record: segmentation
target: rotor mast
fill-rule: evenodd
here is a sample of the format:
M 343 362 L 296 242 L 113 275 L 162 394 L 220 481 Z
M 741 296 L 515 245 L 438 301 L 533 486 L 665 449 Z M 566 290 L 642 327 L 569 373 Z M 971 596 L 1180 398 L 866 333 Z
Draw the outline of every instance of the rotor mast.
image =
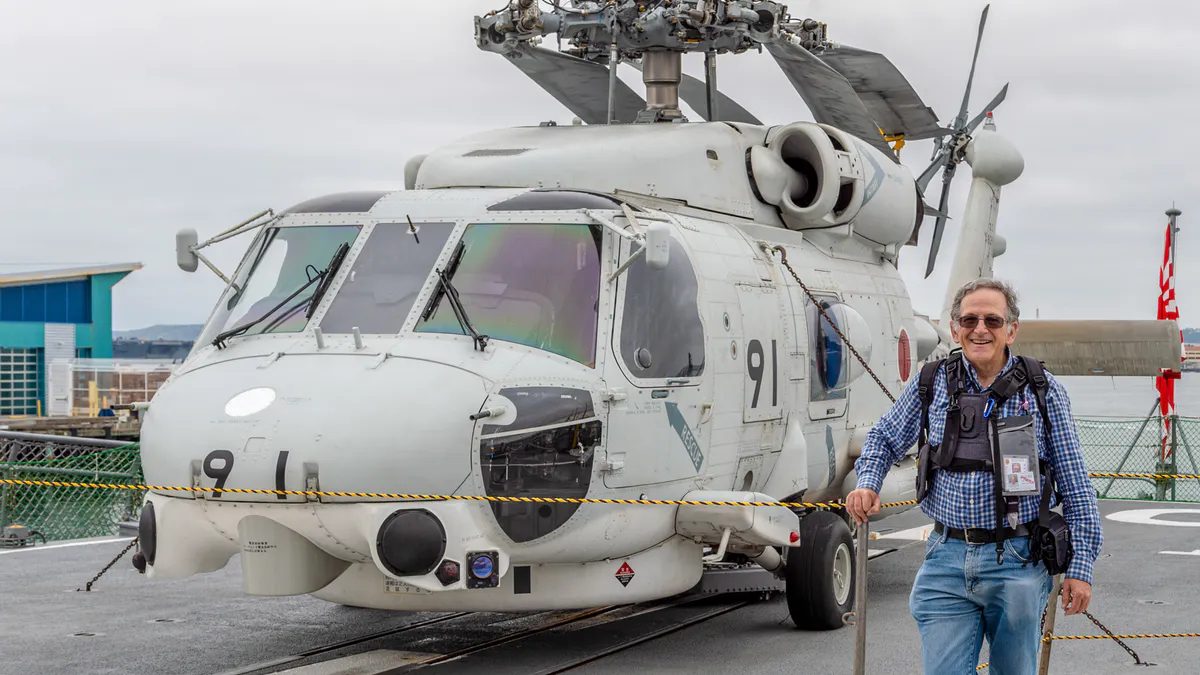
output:
M 633 0 L 562 0 L 544 12 L 535 0 L 511 0 L 507 7 L 476 18 L 476 37 L 479 48 L 504 54 L 554 96 L 569 93 L 579 99 L 584 82 L 596 75 L 587 68 L 599 65 L 608 68 L 607 99 L 602 106 L 610 123 L 619 112 L 621 94 L 614 72 L 620 60 L 629 61 L 641 69 L 646 95 L 633 121 L 641 123 L 686 121 L 680 106 L 683 53 L 698 52 L 706 54 L 705 113 L 711 118 L 716 109 L 716 54 L 745 52 L 777 39 L 786 14 L 785 6 L 773 0 L 680 0 L 651 7 Z M 550 60 L 535 49 L 539 38 L 556 32 L 561 53 L 578 61 L 559 60 L 553 69 L 532 62 L 539 58 Z

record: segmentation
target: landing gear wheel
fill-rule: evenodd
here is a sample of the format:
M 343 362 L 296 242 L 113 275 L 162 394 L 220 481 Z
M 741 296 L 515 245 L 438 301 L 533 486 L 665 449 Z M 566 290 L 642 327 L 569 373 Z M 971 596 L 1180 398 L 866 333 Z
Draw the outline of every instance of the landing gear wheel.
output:
M 852 610 L 854 603 L 854 542 L 849 528 L 842 518 L 828 511 L 816 511 L 803 517 L 800 522 L 800 546 L 788 549 L 784 573 L 786 585 L 786 597 L 790 615 L 797 628 L 813 630 L 832 630 L 843 626 L 843 614 Z

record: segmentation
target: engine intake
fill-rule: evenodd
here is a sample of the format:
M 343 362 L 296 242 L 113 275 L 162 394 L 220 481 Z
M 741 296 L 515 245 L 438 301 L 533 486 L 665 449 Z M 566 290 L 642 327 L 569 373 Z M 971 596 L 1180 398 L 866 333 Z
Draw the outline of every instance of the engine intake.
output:
M 883 246 L 902 244 L 908 241 L 922 215 L 919 193 L 908 170 L 883 153 L 837 128 L 803 121 L 772 130 L 764 145 L 751 148 L 746 161 L 751 183 L 759 199 L 778 208 L 782 221 L 788 228 L 798 230 L 831 228 L 851 223 L 855 234 Z

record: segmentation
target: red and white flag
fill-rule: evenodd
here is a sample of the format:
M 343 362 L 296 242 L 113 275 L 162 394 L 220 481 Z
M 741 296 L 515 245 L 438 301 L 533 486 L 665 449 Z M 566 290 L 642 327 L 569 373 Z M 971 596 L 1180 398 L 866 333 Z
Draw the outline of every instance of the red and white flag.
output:
M 1172 225 L 1167 223 L 1163 263 L 1160 269 L 1159 293 L 1157 307 L 1157 320 L 1179 320 L 1179 315 L 1176 302 L 1175 287 L 1175 274 L 1172 241 L 1174 235 Z M 1161 440 L 1161 458 L 1165 464 L 1169 459 L 1172 449 L 1169 442 L 1171 418 L 1175 413 L 1174 385 L 1179 376 L 1177 371 L 1164 370 L 1156 380 L 1156 386 L 1159 395 L 1162 433 Z M 1182 344 L 1183 340 L 1181 331 L 1180 337 L 1182 361 Z

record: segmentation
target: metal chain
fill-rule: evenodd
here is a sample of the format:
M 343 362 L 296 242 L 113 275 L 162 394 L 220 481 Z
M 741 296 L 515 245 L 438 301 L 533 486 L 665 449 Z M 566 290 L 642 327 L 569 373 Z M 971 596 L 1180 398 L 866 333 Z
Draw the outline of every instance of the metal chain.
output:
M 1135 665 L 1153 665 L 1142 661 L 1137 653 L 1119 638 L 1090 613 L 1084 610 L 1083 614 L 1135 659 Z
M 77 588 L 76 591 L 91 592 L 93 586 L 106 572 L 138 543 L 138 539 L 136 536 L 128 545 L 90 580 L 83 589 Z
M 834 331 L 845 346 L 860 363 L 891 402 L 895 403 L 896 399 L 857 350 L 847 339 L 835 322 L 830 318 L 826 311 L 791 266 L 787 258 L 786 250 L 781 246 L 763 246 L 769 250 L 779 253 L 782 263 L 802 289 L 816 308 L 820 314 Z

